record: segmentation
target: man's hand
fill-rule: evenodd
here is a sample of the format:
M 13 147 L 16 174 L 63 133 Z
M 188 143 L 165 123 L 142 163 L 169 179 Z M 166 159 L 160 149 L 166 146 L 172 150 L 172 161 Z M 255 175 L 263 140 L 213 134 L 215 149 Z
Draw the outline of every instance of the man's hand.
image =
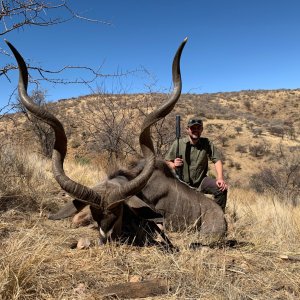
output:
M 228 185 L 226 183 L 223 179 L 217 179 L 216 182 L 217 185 L 221 191 L 227 190 L 228 189 Z
M 183 159 L 181 158 L 175 158 L 174 163 L 174 165 L 175 167 L 179 167 L 183 166 Z

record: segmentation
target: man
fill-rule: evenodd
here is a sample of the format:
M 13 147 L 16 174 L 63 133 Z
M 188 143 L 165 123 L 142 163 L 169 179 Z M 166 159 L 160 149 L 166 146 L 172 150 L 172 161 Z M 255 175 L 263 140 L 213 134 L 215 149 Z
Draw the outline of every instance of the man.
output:
M 195 117 L 189 120 L 186 128 L 187 136 L 186 137 L 174 142 L 166 156 L 165 159 L 170 168 L 175 170 L 182 167 L 182 180 L 192 187 L 196 188 L 202 192 L 205 193 L 214 195 L 214 200 L 221 206 L 224 212 L 227 199 L 227 185 L 223 176 L 223 164 L 219 153 L 211 141 L 207 138 L 201 137 L 203 129 L 203 123 L 201 119 Z M 208 159 L 210 159 L 214 164 L 216 172 L 216 179 L 207 176 L 208 168 Z M 176 150 L 178 141 L 179 143 L 179 157 L 176 157 Z

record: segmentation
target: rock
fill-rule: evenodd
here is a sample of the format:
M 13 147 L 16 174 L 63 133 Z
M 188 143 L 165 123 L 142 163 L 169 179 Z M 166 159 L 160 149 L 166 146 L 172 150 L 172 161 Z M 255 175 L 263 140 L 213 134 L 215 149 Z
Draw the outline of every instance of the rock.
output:
M 167 280 L 158 278 L 156 279 L 151 279 L 139 282 L 129 282 L 118 284 L 112 285 L 108 287 L 102 289 L 100 296 L 99 294 L 100 299 L 134 299 L 150 297 L 160 296 L 169 292 L 169 285 Z M 160 299 L 164 299 L 161 296 Z
M 142 276 L 138 275 L 132 275 L 134 276 L 130 276 L 129 281 L 130 282 L 141 282 L 143 280 Z
M 83 237 L 84 238 L 80 238 L 77 243 L 77 249 L 87 249 L 91 246 L 91 242 L 89 238 Z
M 74 292 L 78 294 L 84 294 L 86 288 L 84 283 L 80 283 L 75 289 L 74 287 Z

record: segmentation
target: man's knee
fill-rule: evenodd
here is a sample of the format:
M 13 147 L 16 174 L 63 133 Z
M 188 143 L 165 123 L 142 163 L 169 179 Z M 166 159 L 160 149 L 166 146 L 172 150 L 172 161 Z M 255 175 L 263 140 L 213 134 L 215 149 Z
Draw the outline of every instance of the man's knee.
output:
M 226 204 L 227 200 L 227 190 L 221 191 L 217 185 L 215 179 L 209 177 L 205 177 L 202 182 L 199 188 L 200 191 L 204 193 L 213 195 L 214 201 L 225 211 Z
M 225 209 L 227 201 L 227 190 L 221 191 L 220 190 L 215 194 L 214 195 L 214 200 L 223 210 L 224 212 L 225 210 Z

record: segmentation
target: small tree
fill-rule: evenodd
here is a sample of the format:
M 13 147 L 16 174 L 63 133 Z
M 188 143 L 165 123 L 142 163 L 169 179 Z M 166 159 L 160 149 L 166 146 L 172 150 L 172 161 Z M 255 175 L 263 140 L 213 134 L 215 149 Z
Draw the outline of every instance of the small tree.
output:
M 281 137 L 283 140 L 285 132 L 283 126 L 278 125 L 276 126 L 270 126 L 269 128 L 269 132 L 273 135 Z
M 276 161 L 278 164 L 278 166 L 274 168 L 264 168 L 259 172 L 251 176 L 250 182 L 250 186 L 258 192 L 271 192 L 279 196 L 282 200 L 292 204 L 296 205 L 300 204 L 300 156 L 298 152 L 297 153 L 284 151 L 281 145 L 279 151 L 277 151 Z
M 237 134 L 240 134 L 242 131 L 242 127 L 240 126 L 236 126 L 234 129 L 236 130 Z
M 245 99 L 243 103 L 247 110 L 250 110 L 252 105 L 251 106 L 251 102 L 247 99 Z
M 16 107 L 26 116 L 29 128 L 31 128 L 36 136 L 41 149 L 42 154 L 47 157 L 51 159 L 54 140 L 54 133 L 52 129 L 47 125 L 43 122 L 38 119 L 27 111 L 19 101 Z M 47 107 L 49 110 L 49 105 L 46 104 L 46 91 L 41 90 L 37 89 L 32 92 L 31 97 L 34 102 L 38 105 Z
M 252 128 L 253 137 L 256 138 L 261 135 L 263 130 L 260 128 Z
M 264 155 L 265 153 L 265 146 L 262 144 L 256 144 L 254 145 L 250 145 L 249 148 L 249 152 L 252 156 L 256 157 L 260 157 Z
M 238 144 L 239 145 L 236 145 L 235 151 L 241 153 L 241 154 L 246 153 L 247 153 L 247 146 L 246 145 L 242 145 Z
M 95 95 L 96 99 L 90 103 L 87 104 L 88 115 L 83 120 L 91 137 L 90 144 L 92 144 L 92 150 L 99 152 L 107 152 L 109 163 L 113 163 L 128 156 L 128 154 L 133 154 L 137 152 L 135 139 L 138 135 L 138 131 L 135 127 L 136 122 L 133 122 L 134 116 L 134 106 L 129 101 L 128 103 L 125 94 L 123 99 L 110 94 L 103 93 Z M 133 128 L 129 126 L 132 124 Z
M 229 137 L 224 136 L 220 136 L 219 139 L 223 147 L 227 146 L 228 138 Z

